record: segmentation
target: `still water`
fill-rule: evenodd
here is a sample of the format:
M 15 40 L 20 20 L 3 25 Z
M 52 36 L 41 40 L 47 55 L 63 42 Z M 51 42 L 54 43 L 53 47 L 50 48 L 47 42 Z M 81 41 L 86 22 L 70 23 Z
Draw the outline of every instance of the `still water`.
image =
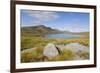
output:
M 76 34 L 48 34 L 44 36 L 47 38 L 73 38 L 80 37 L 80 35 Z

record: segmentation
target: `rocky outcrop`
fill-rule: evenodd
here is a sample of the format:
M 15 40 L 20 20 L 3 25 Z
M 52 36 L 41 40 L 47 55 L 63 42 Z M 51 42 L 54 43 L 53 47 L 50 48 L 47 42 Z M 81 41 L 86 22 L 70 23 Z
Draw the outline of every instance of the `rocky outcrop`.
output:
M 75 59 L 76 60 L 85 59 L 79 55 L 81 55 L 81 54 L 85 52 L 85 53 L 89 53 L 89 47 L 83 45 L 79 43 L 72 43 L 64 45 L 56 45 L 52 43 L 50 43 L 46 45 L 43 52 L 43 55 L 48 58 L 53 58 L 57 56 L 57 55 L 61 55 L 60 54 L 64 49 L 69 50 L 76 54 Z
M 67 44 L 65 47 L 66 49 L 70 49 L 71 51 L 78 52 L 84 51 L 88 52 L 89 51 L 89 47 L 83 45 L 78 43 L 69 43 L 71 44 Z
M 50 43 L 49 44 L 45 46 L 43 53 L 43 55 L 47 57 L 48 58 L 52 58 L 57 56 L 58 54 L 59 56 L 59 52 L 57 48 L 54 44 Z

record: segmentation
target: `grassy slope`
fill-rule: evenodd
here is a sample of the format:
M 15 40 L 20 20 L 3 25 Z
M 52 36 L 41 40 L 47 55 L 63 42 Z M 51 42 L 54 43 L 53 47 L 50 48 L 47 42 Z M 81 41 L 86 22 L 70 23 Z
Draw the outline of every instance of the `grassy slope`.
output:
M 73 42 L 77 42 L 87 46 L 89 46 L 89 34 L 84 35 L 80 36 L 82 37 L 76 38 L 62 39 L 49 39 L 40 37 L 36 36 L 38 37 L 34 36 L 22 36 L 21 39 L 21 47 L 23 49 L 21 50 L 30 48 L 35 47 L 43 47 L 49 43 L 62 44 L 67 44 Z
M 21 48 L 22 48 L 21 51 L 22 49 L 21 56 L 21 62 L 26 62 L 24 63 L 31 62 L 36 62 L 51 61 L 60 61 L 69 60 L 73 60 L 74 58 L 77 54 L 76 54 L 73 52 L 69 50 L 66 50 L 62 51 L 62 54 L 57 56 L 57 57 L 50 59 L 44 57 L 43 54 L 43 50 L 44 46 L 48 44 L 48 43 L 61 44 L 66 44 L 74 42 L 77 42 L 87 46 L 89 46 L 89 36 L 88 35 L 90 34 L 86 34 L 86 35 L 83 36 L 83 34 L 80 38 L 76 38 L 64 39 L 49 39 L 40 37 L 30 36 L 22 36 L 21 39 L 21 45 L 22 43 Z M 84 52 L 79 55 L 83 57 L 86 59 L 88 59 L 89 53 L 88 52 Z M 32 48 L 37 48 L 35 50 L 33 49 L 29 49 Z
M 88 32 L 80 33 L 76 33 L 82 35 L 78 38 L 61 39 L 51 39 L 43 38 L 43 35 L 45 34 L 58 32 L 53 30 L 52 32 L 50 28 L 47 29 L 46 27 L 45 30 L 39 27 L 38 29 L 34 29 L 37 31 L 31 31 L 33 32 L 29 31 L 32 30 L 32 29 L 33 28 L 29 29 L 22 31 L 21 38 L 21 62 L 33 62 L 48 61 L 60 61 L 69 60 L 73 60 L 73 58 L 76 54 L 74 52 L 67 50 L 62 51 L 62 54 L 57 56 L 57 57 L 50 59 L 44 57 L 43 54 L 43 50 L 44 46 L 48 44 L 48 43 L 61 44 L 66 44 L 74 42 L 80 43 L 86 46 L 89 46 L 89 34 Z M 86 58 L 87 56 L 88 58 L 88 53 L 84 52 L 86 53 L 82 53 L 81 55 Z M 34 32 L 36 34 L 31 34 Z M 35 50 L 31 48 L 36 48 Z M 42 33 L 43 31 L 44 33 Z M 49 31 L 46 31 L 47 30 Z

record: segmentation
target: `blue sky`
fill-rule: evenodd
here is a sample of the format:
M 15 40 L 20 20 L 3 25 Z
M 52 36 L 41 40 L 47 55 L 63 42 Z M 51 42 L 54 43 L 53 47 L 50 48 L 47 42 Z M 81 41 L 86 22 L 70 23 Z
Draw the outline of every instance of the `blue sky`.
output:
M 89 23 L 90 25 L 89 20 L 90 18 L 89 13 L 75 12 L 67 12 L 53 11 L 43 11 L 29 10 L 21 10 L 21 24 L 22 28 L 24 26 L 28 27 L 26 26 L 31 26 L 44 25 L 48 27 L 50 27 L 56 29 L 62 30 L 64 31 L 79 32 L 84 32 L 89 31 Z

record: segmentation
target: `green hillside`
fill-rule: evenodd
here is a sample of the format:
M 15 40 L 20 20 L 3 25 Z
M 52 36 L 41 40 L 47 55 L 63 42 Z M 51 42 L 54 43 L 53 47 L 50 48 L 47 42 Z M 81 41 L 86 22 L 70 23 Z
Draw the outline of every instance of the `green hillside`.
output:
M 39 26 L 35 26 L 25 27 L 21 27 L 21 32 L 22 36 L 43 36 L 45 34 L 56 33 L 60 33 L 62 32 L 56 29 L 53 29 L 49 27 L 47 27 L 43 25 L 37 25 Z

